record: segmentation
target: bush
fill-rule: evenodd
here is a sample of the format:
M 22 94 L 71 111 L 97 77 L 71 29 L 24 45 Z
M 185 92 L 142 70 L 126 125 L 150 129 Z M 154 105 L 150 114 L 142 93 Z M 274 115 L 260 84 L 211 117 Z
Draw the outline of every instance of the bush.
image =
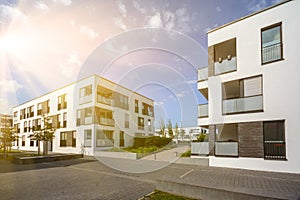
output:
M 197 142 L 207 142 L 208 140 L 208 135 L 207 135 L 203 133 L 201 133 L 197 138 Z
M 182 154 L 181 157 L 190 157 L 191 155 L 191 150 L 188 150 Z
M 161 137 L 157 136 L 150 136 L 152 137 L 138 138 L 134 138 L 134 145 L 132 145 L 136 148 L 141 147 L 156 147 L 160 148 L 167 145 L 168 144 L 173 140 L 170 138 Z

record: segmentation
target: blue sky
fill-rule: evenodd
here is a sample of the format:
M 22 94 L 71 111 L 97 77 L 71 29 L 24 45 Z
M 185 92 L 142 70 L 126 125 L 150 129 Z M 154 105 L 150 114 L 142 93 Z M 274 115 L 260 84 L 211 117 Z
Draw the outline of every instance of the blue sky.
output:
M 97 73 L 113 81 L 147 96 L 155 100 L 155 109 L 156 119 L 172 120 L 173 124 L 177 123 L 181 126 L 197 126 L 197 104 L 206 102 L 197 90 L 197 74 L 196 68 L 207 66 L 207 31 L 214 28 L 279 2 L 279 0 L 225 0 L 208 0 L 168 0 L 114 1 L 102 0 L 96 1 L 88 0 L 82 1 L 62 0 L 0 1 L 0 113 L 10 113 L 12 107 L 63 86 L 91 73 Z

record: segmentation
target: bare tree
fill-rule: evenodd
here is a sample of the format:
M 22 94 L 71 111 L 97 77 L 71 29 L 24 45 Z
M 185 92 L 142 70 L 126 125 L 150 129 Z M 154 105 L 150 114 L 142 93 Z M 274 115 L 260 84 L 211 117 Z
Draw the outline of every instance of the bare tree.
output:
M 163 119 L 160 119 L 159 124 L 160 128 L 160 132 L 159 133 L 164 136 L 165 136 L 165 130 L 166 126 L 165 128 L 165 123 Z

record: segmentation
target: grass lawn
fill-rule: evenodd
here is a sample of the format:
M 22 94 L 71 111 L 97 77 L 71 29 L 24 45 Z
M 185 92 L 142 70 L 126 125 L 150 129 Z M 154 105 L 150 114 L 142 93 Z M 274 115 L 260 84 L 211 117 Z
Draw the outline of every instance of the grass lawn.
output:
M 155 192 L 148 196 L 144 197 L 144 200 L 163 200 L 161 199 L 166 200 L 196 200 L 194 199 L 193 199 L 185 197 L 175 195 L 164 192 L 159 191 L 155 191 Z

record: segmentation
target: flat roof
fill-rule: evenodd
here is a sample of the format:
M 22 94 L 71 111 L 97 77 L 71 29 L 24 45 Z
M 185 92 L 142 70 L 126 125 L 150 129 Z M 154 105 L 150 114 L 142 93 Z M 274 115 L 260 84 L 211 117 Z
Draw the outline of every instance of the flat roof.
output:
M 14 108 L 18 107 L 27 103 L 34 100 L 42 97 L 52 93 L 54 92 L 62 89 L 75 84 L 81 81 L 89 78 L 94 76 L 109 82 L 118 86 L 129 91 L 141 96 L 149 100 L 154 102 L 154 100 L 145 96 L 134 91 L 118 84 L 108 79 L 103 77 L 96 74 L 91 74 L 93 75 L 88 76 L 77 81 L 71 83 L 59 88 L 52 91 L 46 93 L 42 95 L 29 100 L 22 103 L 13 107 Z
M 285 0 L 281 2 L 274 5 L 268 7 L 259 11 L 253 13 L 240 18 L 240 19 L 235 20 L 231 22 L 225 24 L 215 28 L 208 31 L 207 30 L 207 34 L 211 33 L 218 30 L 230 25 L 236 23 L 245 19 L 261 13 L 274 8 L 283 4 L 287 3 L 291 1 L 294 1 L 292 0 Z

